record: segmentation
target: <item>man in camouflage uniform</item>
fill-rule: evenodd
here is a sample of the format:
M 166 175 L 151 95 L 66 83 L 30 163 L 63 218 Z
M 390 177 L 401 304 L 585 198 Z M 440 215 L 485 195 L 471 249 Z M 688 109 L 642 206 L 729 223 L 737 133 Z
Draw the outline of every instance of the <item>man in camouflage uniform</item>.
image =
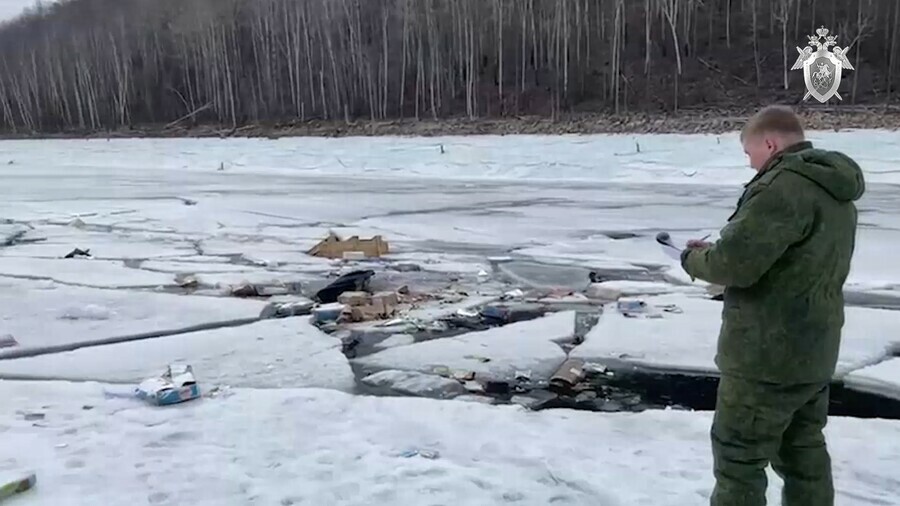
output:
M 823 431 L 828 418 L 829 384 L 835 371 L 844 317 L 843 285 L 847 277 L 855 244 L 857 213 L 854 202 L 862 196 L 865 186 L 861 168 L 843 153 L 814 148 L 805 138 L 800 121 L 790 109 L 774 106 L 762 110 L 749 120 L 740 138 L 756 174 L 746 186 L 734 212 L 714 244 L 691 240 L 681 257 L 683 269 L 693 277 L 726 287 L 716 362 L 721 374 L 711 434 L 716 482 L 711 501 L 711 506 L 762 506 L 766 504 L 766 468 L 769 463 L 784 480 L 783 506 L 832 506 L 834 502 L 831 463 Z

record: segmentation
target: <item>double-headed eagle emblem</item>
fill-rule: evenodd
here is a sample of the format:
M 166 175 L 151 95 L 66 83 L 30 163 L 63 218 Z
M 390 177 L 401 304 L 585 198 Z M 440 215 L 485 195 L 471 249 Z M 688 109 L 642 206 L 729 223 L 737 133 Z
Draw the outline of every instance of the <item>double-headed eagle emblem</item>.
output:
M 839 100 L 843 100 L 837 90 L 840 84 L 842 69 L 855 70 L 848 59 L 846 53 L 849 48 L 842 48 L 837 46 L 837 35 L 829 35 L 829 30 L 823 26 L 816 30 L 816 34 L 808 36 L 808 45 L 803 49 L 797 46 L 797 50 L 800 55 L 790 70 L 803 69 L 805 82 L 808 91 L 802 100 L 806 101 L 811 96 L 823 103 L 835 95 Z M 833 50 L 829 51 L 831 46 L 835 46 Z

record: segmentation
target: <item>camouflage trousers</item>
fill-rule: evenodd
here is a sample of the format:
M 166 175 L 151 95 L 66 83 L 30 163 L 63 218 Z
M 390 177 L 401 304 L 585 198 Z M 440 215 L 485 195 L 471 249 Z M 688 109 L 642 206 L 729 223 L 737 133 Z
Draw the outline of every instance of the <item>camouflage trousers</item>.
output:
M 833 506 L 834 502 L 831 462 L 823 432 L 828 416 L 829 384 L 797 385 L 776 385 L 757 382 L 726 376 L 721 379 L 718 390 L 716 410 L 711 435 L 716 483 L 710 502 L 711 506 L 766 506 L 767 477 L 765 469 L 770 464 L 785 483 L 782 495 L 782 506 Z

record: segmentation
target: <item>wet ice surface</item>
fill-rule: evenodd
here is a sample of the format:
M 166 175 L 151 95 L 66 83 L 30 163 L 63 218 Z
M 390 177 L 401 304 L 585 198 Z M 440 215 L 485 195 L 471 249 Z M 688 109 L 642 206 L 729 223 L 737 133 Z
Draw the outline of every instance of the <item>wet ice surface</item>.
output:
M 417 308 L 411 315 L 426 320 L 486 301 L 512 287 L 585 287 L 588 272 L 596 271 L 610 290 L 682 309 L 656 320 L 624 319 L 610 306 L 582 345 L 570 350 L 571 312 L 500 328 L 424 342 L 396 334 L 373 346 L 374 352 L 354 360 L 354 368 L 377 374 L 368 383 L 408 395 L 458 396 L 460 389 L 429 374 L 436 367 L 509 379 L 523 372 L 544 381 L 570 356 L 659 370 L 711 372 L 721 304 L 709 300 L 704 283 L 692 282 L 653 240 L 657 231 L 668 230 L 677 241 L 713 234 L 723 225 L 749 176 L 735 136 L 608 136 L 238 140 L 14 141 L 0 143 L 0 335 L 13 334 L 21 348 L 35 348 L 257 317 L 264 302 L 224 296 L 239 283 L 298 283 L 310 291 L 325 285 L 337 269 L 374 268 L 380 287 L 437 290 L 451 286 L 469 293 L 462 303 Z M 0 471 L 35 467 L 46 480 L 21 504 L 180 503 L 381 504 L 416 503 L 426 493 L 439 502 L 549 504 L 700 504 L 709 495 L 708 413 L 653 411 L 637 414 L 551 412 L 525 413 L 516 408 L 441 400 L 353 397 L 354 374 L 337 338 L 316 330 L 303 318 L 290 318 L 0 362 L 0 376 L 134 383 L 176 361 L 191 362 L 203 389 L 233 387 L 234 392 L 175 408 L 150 408 L 134 401 L 103 398 L 100 385 L 11 381 L 1 383 L 0 430 L 17 442 L 0 450 Z M 857 158 L 867 171 L 868 193 L 860 203 L 860 234 L 846 296 L 849 309 L 840 369 L 849 387 L 897 397 L 895 353 L 900 351 L 899 312 L 873 308 L 900 308 L 900 264 L 892 259 L 900 244 L 895 167 L 900 151 L 895 132 L 853 132 L 812 136 Z M 895 504 L 900 484 L 892 477 L 898 463 L 896 422 L 837 419 L 829 426 L 842 505 Z M 342 235 L 384 235 L 393 252 L 385 261 L 343 266 L 304 253 L 330 230 Z M 438 460 L 397 458 L 412 446 L 440 450 Z M 22 422 L 22 410 L 45 410 L 45 422 Z M 420 272 L 391 271 L 394 263 L 415 263 Z M 89 249 L 92 258 L 62 258 L 76 248 Z M 642 475 L 656 476 L 658 487 L 640 487 Z M 482 269 L 493 274 L 490 283 L 476 282 Z M 489 257 L 511 257 L 513 262 L 490 262 Z
M 897 399 L 900 399 L 900 358 L 892 358 L 883 362 L 851 372 L 845 379 L 845 383 L 851 388 L 870 393 L 877 394 Z

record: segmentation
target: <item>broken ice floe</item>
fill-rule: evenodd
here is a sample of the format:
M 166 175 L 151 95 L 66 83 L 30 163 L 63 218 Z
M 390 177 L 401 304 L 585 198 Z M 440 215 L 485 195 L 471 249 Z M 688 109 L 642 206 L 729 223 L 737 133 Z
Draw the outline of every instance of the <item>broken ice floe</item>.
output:
M 3 323 L 3 332 L 14 335 L 22 349 L 36 349 L 51 346 L 86 344 L 124 336 L 177 330 L 205 324 L 213 324 L 257 317 L 265 305 L 262 301 L 228 299 L 198 296 L 184 296 L 143 291 L 113 290 L 66 286 L 50 282 L 0 278 L 0 319 Z
M 301 319 L 263 320 L 250 325 L 195 332 L 160 338 L 76 350 L 71 352 L 0 361 L 0 375 L 28 377 L 50 377 L 62 379 L 125 383 L 135 383 L 158 373 L 159 364 L 184 362 L 192 364 L 198 380 L 211 387 L 217 385 L 266 388 L 318 387 L 349 391 L 354 387 L 354 377 L 346 358 L 341 354 L 339 341 L 325 334 Z
M 586 336 L 585 342 L 572 351 L 571 356 L 612 366 L 638 367 L 661 372 L 686 372 L 708 374 L 718 374 L 714 361 L 721 320 L 722 303 L 704 298 L 678 294 L 641 298 L 649 307 L 658 310 L 658 318 L 631 318 L 619 311 L 607 310 L 597 324 Z M 900 312 L 848 306 L 845 310 L 846 318 L 836 377 L 840 378 L 849 372 L 884 358 L 900 340 Z M 678 311 L 666 311 L 672 306 L 677 307 Z
M 891 358 L 883 362 L 851 372 L 844 377 L 844 383 L 847 388 L 858 391 L 882 396 L 900 400 L 900 358 Z
M 566 354 L 558 344 L 573 341 L 575 311 L 566 311 L 535 319 L 457 336 L 386 349 L 378 353 L 353 360 L 353 365 L 371 373 L 389 369 L 420 372 L 430 374 L 438 370 L 474 372 L 477 378 L 491 381 L 514 382 L 518 371 L 531 370 L 533 380 L 548 380 L 566 358 Z

